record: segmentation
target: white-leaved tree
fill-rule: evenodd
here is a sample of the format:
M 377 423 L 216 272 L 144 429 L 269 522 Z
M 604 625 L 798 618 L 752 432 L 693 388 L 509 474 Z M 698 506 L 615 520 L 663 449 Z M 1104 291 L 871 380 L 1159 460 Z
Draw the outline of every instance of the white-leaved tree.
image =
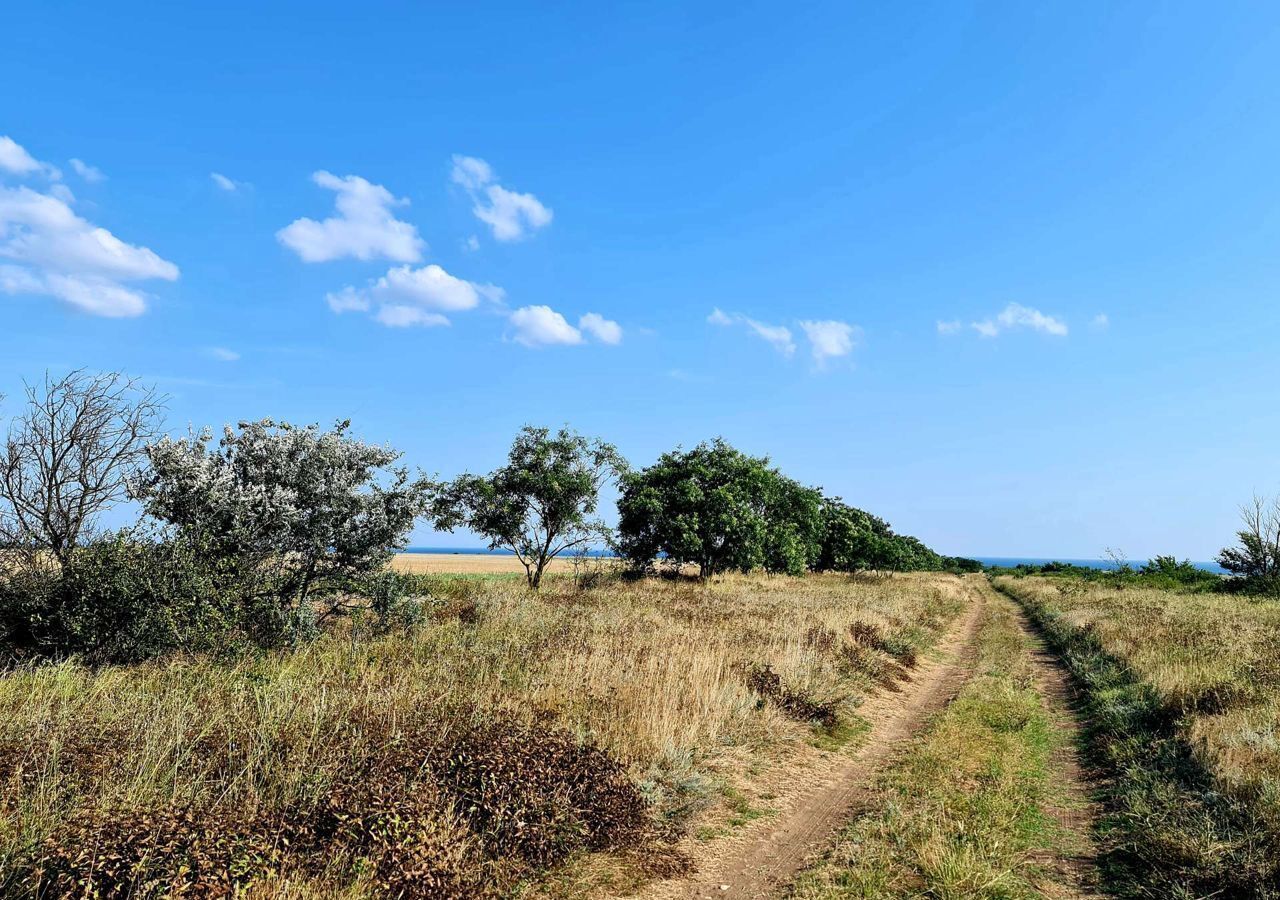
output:
M 349 422 L 341 422 L 329 431 L 265 420 L 226 427 L 216 447 L 208 430 L 178 440 L 166 438 L 148 447 L 150 468 L 134 487 L 146 513 L 173 528 L 220 568 L 249 602 L 265 603 L 279 629 L 292 621 L 295 637 L 312 610 L 312 599 L 341 594 L 355 580 L 380 570 L 405 543 L 416 518 L 423 512 L 427 486 L 423 480 L 411 481 L 407 469 L 395 466 L 401 455 L 390 448 L 366 443 L 348 435 Z

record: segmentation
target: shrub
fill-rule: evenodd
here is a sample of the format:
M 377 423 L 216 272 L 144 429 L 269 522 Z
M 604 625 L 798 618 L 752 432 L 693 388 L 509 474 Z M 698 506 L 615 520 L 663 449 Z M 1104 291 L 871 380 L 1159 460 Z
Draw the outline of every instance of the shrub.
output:
M 286 637 L 284 625 L 292 621 L 295 641 L 305 629 L 311 596 L 339 596 L 353 581 L 381 570 L 404 543 L 415 520 L 423 510 L 427 484 L 409 482 L 407 470 L 392 467 L 400 455 L 389 449 L 364 443 L 346 435 L 350 423 L 342 422 L 329 432 L 265 420 L 226 428 L 217 449 L 210 448 L 211 434 L 207 431 L 183 440 L 165 439 L 147 448 L 152 469 L 135 487 L 148 515 L 173 527 L 191 545 L 199 548 L 244 601 L 270 601 L 274 608 L 265 610 L 260 639 L 270 643 Z
M 803 722 L 812 721 L 828 728 L 835 726 L 838 716 L 835 702 L 815 700 L 804 692 L 786 684 L 778 673 L 767 665 L 752 665 L 747 672 L 747 686 L 763 698 L 773 702 L 790 717 Z
M 226 646 L 230 633 L 238 624 L 239 610 L 220 593 L 215 579 L 190 547 L 180 540 L 156 541 L 127 531 L 97 538 L 68 556 L 63 566 L 21 566 L 0 579 L 0 638 L 12 658 L 35 654 L 55 656 L 79 654 L 91 662 L 132 662 L 179 650 L 202 650 Z
M 520 725 L 503 719 L 471 723 L 447 712 L 391 740 L 376 757 L 337 773 L 317 801 L 282 810 L 225 808 L 94 809 L 74 816 L 42 843 L 37 862 L 24 878 L 29 894 L 48 898 L 109 896 L 215 898 L 242 896 L 252 884 L 272 877 L 344 872 L 348 883 L 369 872 L 380 895 L 416 900 L 493 897 L 520 874 L 549 867 L 582 850 L 629 850 L 655 837 L 647 803 L 619 763 L 603 751 L 553 727 Z

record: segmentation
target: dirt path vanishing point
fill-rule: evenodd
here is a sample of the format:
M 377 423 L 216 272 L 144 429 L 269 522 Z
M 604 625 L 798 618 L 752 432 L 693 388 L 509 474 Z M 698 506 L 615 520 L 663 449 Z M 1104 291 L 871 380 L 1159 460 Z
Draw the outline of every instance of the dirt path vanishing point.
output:
M 1057 802 L 1047 811 L 1058 824 L 1062 840 L 1052 857 L 1042 860 L 1046 868 L 1055 878 L 1055 889 L 1045 888 L 1044 895 L 1052 900 L 1092 900 L 1101 896 L 1098 885 L 1097 850 L 1092 838 L 1100 806 L 1090 796 L 1089 784 L 1093 781 L 1080 759 L 1082 736 L 1076 691 L 1070 676 L 1063 663 L 1047 649 L 1041 637 L 1019 605 L 1010 598 L 1001 597 L 1016 609 L 1020 625 L 1028 637 L 1034 680 L 1050 718 L 1061 739 L 1051 761 L 1054 775 L 1053 790 Z
M 869 699 L 859 711 L 873 725 L 864 745 L 852 757 L 835 754 L 806 774 L 806 785 L 793 796 L 788 798 L 777 816 L 759 822 L 715 846 L 716 857 L 696 859 L 699 870 L 690 876 L 652 884 L 637 896 L 643 900 L 674 900 L 678 898 L 716 897 L 755 900 L 776 896 L 811 856 L 825 849 L 834 832 L 850 818 L 866 798 L 872 776 L 940 710 L 956 696 L 971 671 L 977 638 L 990 587 L 974 578 L 970 606 L 930 659 L 914 671 L 899 693 L 884 692 Z

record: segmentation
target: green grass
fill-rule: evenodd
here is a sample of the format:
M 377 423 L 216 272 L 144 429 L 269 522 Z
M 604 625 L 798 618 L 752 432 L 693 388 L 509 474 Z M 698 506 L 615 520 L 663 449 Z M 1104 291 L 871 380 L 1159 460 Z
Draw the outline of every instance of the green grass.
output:
M 1043 811 L 1051 798 L 1050 756 L 1060 735 L 1055 730 L 1030 679 L 1030 663 L 1024 638 L 1009 602 L 993 598 L 987 607 L 979 639 L 979 657 L 975 674 L 950 706 L 935 718 L 924 735 L 881 777 L 867 813 L 850 824 L 824 859 L 796 879 L 791 896 L 805 900 L 906 897 L 961 898 L 1029 898 L 1041 896 L 1038 883 L 1044 876 L 1030 860 L 1032 854 L 1055 846 L 1056 826 Z
M 1280 744 L 1275 737 L 1280 715 L 1280 649 L 1280 605 L 1231 597 L 1091 585 L 1065 586 L 1037 578 L 1000 578 L 995 585 L 1021 602 L 1084 689 L 1092 762 L 1109 776 L 1102 784 L 1106 813 L 1100 824 L 1105 852 L 1101 860 L 1105 887 L 1115 896 L 1138 898 L 1280 898 Z

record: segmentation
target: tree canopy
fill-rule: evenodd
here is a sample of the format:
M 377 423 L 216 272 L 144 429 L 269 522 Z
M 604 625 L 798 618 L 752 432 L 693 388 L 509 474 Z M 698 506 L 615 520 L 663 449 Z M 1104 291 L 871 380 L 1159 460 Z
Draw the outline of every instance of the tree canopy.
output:
M 223 562 L 228 573 L 243 580 L 247 594 L 270 596 L 304 616 L 308 599 L 316 589 L 338 589 L 351 578 L 380 570 L 405 541 L 425 502 L 425 484 L 410 482 L 407 470 L 393 466 L 401 454 L 391 449 L 362 442 L 348 435 L 349 422 L 341 422 L 329 431 L 265 420 L 226 427 L 218 445 L 212 448 L 209 430 L 180 440 L 165 438 L 148 448 L 150 467 L 135 488 L 147 514 L 171 526 L 209 558 Z
M 466 474 L 437 487 L 430 511 L 436 527 L 450 532 L 461 525 L 487 538 L 491 549 L 510 549 L 524 565 L 529 586 L 539 588 L 548 562 L 564 552 L 587 549 L 592 543 L 608 543 L 612 532 L 596 515 L 602 488 L 625 473 L 627 464 L 613 445 L 563 428 L 554 434 L 548 429 L 525 426 L 512 444 L 506 465 L 485 476 Z

